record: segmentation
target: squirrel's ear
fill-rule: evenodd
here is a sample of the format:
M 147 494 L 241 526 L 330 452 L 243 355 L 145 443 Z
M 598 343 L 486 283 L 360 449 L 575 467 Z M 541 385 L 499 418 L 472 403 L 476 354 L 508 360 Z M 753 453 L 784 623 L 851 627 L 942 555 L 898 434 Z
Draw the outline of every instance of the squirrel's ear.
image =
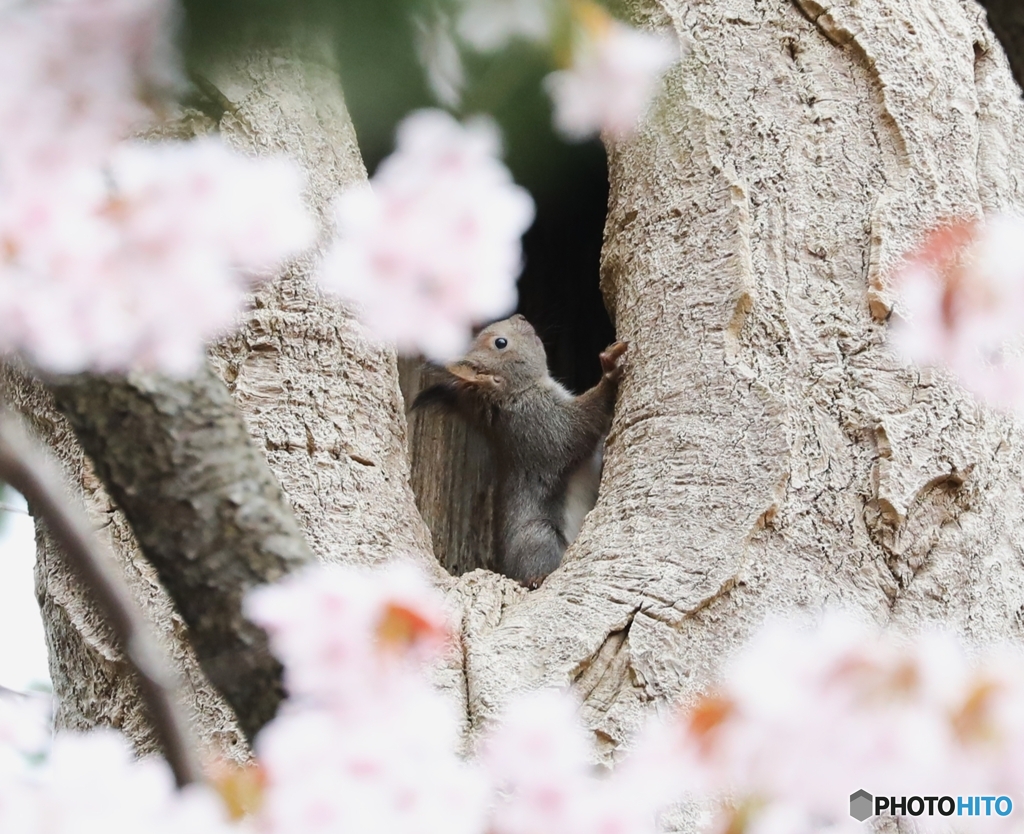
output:
M 473 382 L 476 378 L 478 374 L 475 368 L 465 362 L 456 362 L 445 367 L 447 371 L 459 380 L 465 382 Z
M 491 373 L 481 371 L 467 362 L 457 362 L 447 366 L 447 370 L 455 379 L 457 384 L 476 386 L 499 387 L 502 381 L 500 377 Z

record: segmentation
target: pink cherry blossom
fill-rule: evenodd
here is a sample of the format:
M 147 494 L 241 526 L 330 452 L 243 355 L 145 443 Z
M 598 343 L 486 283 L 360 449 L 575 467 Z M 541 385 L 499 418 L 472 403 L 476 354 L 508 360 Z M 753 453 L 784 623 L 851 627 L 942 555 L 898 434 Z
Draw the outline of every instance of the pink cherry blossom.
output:
M 891 344 L 903 358 L 918 365 L 945 368 L 952 372 L 964 387 L 988 404 L 1008 410 L 1024 407 L 1024 359 L 1019 344 L 1024 328 L 1024 220 L 1011 216 L 997 216 L 985 221 L 963 221 L 947 224 L 930 233 L 918 249 L 910 255 L 894 279 L 900 298 L 891 327 Z
M 364 698 L 377 702 L 394 689 L 402 693 L 411 682 L 421 685 L 421 664 L 437 656 L 447 646 L 448 630 L 440 599 L 418 570 L 400 561 L 379 571 L 335 567 L 298 573 L 273 586 L 257 589 L 246 599 L 246 615 L 267 630 L 274 653 L 285 665 L 285 685 L 293 698 L 342 711 L 365 708 Z
M 234 324 L 252 281 L 313 242 L 314 229 L 301 200 L 302 181 L 293 165 L 280 160 L 254 160 L 235 155 L 213 138 L 187 143 L 148 144 L 125 142 L 127 136 L 153 120 L 153 107 L 179 77 L 178 63 L 169 40 L 174 5 L 168 0 L 43 0 L 0 7 L 0 204 L 0 352 L 18 351 L 42 368 L 56 372 L 119 371 L 134 367 L 185 375 L 201 360 L 205 343 Z
M 1018 646 L 995 646 L 969 655 L 955 638 L 938 631 L 911 637 L 880 632 L 850 617 L 830 615 L 814 628 L 792 622 L 769 623 L 725 667 L 719 683 L 680 711 L 649 722 L 611 769 L 597 765 L 592 735 L 580 724 L 578 703 L 567 693 L 551 689 L 512 697 L 502 717 L 484 734 L 477 757 L 461 755 L 459 722 L 453 703 L 428 683 L 426 667 L 450 647 L 441 598 L 413 567 L 400 563 L 381 571 L 335 567 L 308 570 L 252 594 L 246 610 L 270 632 L 272 646 L 285 663 L 290 699 L 256 740 L 261 798 L 250 818 L 228 830 L 216 796 L 203 788 L 175 793 L 166 764 L 157 759 L 134 762 L 122 738 L 108 732 L 58 737 L 42 766 L 30 766 L 25 756 L 0 756 L 0 830 L 44 834 L 98 830 L 106 834 L 250 831 L 277 834 L 407 831 L 422 834 L 655 834 L 660 811 L 684 797 L 714 800 L 710 830 L 756 833 L 862 830 L 848 815 L 847 795 L 857 786 L 898 795 L 1018 794 L 1024 777 L 1024 659 Z M 964 829 L 1006 830 L 1013 817 L 957 818 Z M 917 818 L 922 828 L 945 829 L 945 817 Z M 0 733 L 0 755 L 12 743 Z
M 614 140 L 623 140 L 632 135 L 649 108 L 662 75 L 680 56 L 679 40 L 666 34 L 638 30 L 612 18 L 595 7 L 588 7 L 573 48 L 572 67 L 549 74 L 545 81 L 545 86 L 554 103 L 554 124 L 566 138 L 579 141 L 601 132 Z
M 489 830 L 501 834 L 578 834 L 655 834 L 659 811 L 683 796 L 683 783 L 674 781 L 680 772 L 672 767 L 665 769 L 666 760 L 645 741 L 611 772 L 601 772 L 594 764 L 593 740 L 578 721 L 578 702 L 569 694 L 555 690 L 547 690 L 515 698 L 484 744 L 480 760 L 495 788 Z
M 346 714 L 314 708 L 288 710 L 273 721 L 260 735 L 256 748 L 267 777 L 264 804 L 258 819 L 265 829 L 282 834 L 306 832 L 421 832 L 425 834 L 474 834 L 483 830 L 486 794 L 484 780 L 476 770 L 458 757 L 458 730 L 452 707 L 440 694 L 426 687 L 409 689 L 402 699 L 362 700 L 363 710 Z
M 46 761 L 13 773 L 0 771 L 0 830 L 14 834 L 82 834 L 87 831 L 108 834 L 216 834 L 243 833 L 230 825 L 220 800 L 209 790 L 196 786 L 177 792 L 167 764 L 158 758 L 137 760 L 123 737 L 111 730 L 95 730 L 87 734 L 58 734 Z
M 31 3 L 11 3 L 0 7 L 0 119 L 0 187 L 7 189 L 37 188 L 41 178 L 63 179 L 67 168 L 103 164 L 112 146 L 154 118 L 146 99 L 154 99 L 179 83 L 180 69 L 169 39 L 175 5 L 169 0 L 41 0 Z
M 416 570 L 399 563 L 379 572 L 337 567 L 311 570 L 253 594 L 246 606 L 250 616 L 269 630 L 272 648 L 285 661 L 290 703 L 257 739 L 257 752 L 266 776 L 265 802 L 258 819 L 263 829 L 282 834 L 305 832 L 407 832 L 427 834 L 472 834 L 483 830 L 486 790 L 484 776 L 459 758 L 459 729 L 452 704 L 428 684 L 421 665 L 445 647 L 447 631 L 439 597 Z
M 1018 650 L 994 650 L 972 661 L 957 641 L 944 633 L 928 633 L 913 639 L 878 632 L 848 617 L 830 616 L 816 629 L 803 629 L 794 623 L 776 623 L 763 629 L 726 669 L 720 687 L 697 701 L 683 714 L 676 739 L 678 753 L 691 759 L 690 769 L 702 793 L 730 797 L 723 825 L 736 826 L 738 813 L 751 831 L 814 830 L 822 826 L 850 826 L 845 798 L 853 789 L 862 787 L 895 795 L 956 795 L 985 787 L 985 792 L 1012 795 L 1020 779 L 1024 692 L 1024 660 Z M 945 829 L 943 817 L 919 819 L 922 825 Z
M 314 229 L 300 198 L 302 180 L 294 166 L 282 160 L 251 160 L 228 151 L 218 140 L 206 139 L 193 142 L 157 145 L 125 144 L 111 153 L 108 169 L 74 168 L 50 190 L 23 192 L 0 205 L 0 350 L 21 350 L 43 368 L 66 372 L 90 368 L 106 372 L 141 367 L 182 374 L 192 371 L 201 358 L 204 343 L 232 326 L 254 276 L 311 243 Z
M 424 110 L 407 117 L 399 127 L 396 151 L 380 165 L 369 187 L 352 188 L 337 200 L 335 212 L 339 238 L 325 258 L 320 285 L 354 303 L 368 326 L 380 337 L 395 343 L 400 351 L 444 359 L 457 355 L 468 342 L 472 325 L 507 313 L 516 303 L 515 281 L 523 265 L 520 237 L 533 220 L 533 204 L 527 192 L 513 184 L 509 170 L 498 159 L 500 144 L 497 128 L 488 120 L 478 119 L 462 125 L 441 110 Z

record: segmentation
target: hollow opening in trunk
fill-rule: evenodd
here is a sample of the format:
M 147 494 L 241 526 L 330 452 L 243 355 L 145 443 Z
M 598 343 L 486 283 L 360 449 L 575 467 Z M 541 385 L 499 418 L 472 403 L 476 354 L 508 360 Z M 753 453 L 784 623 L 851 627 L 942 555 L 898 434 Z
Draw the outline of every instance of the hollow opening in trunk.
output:
M 607 167 L 603 148 L 595 142 L 574 148 L 556 179 L 530 185 L 537 209 L 535 222 L 524 238 L 525 267 L 519 281 L 518 310 L 533 324 L 545 344 L 551 374 L 576 394 L 594 385 L 600 377 L 599 353 L 615 338 L 599 287 L 599 265 L 608 195 Z M 493 535 L 494 468 L 485 441 L 458 418 L 433 408 L 409 414 L 412 483 L 419 509 L 431 531 L 436 557 L 455 576 L 477 568 L 496 569 Z M 417 360 L 401 360 L 402 388 L 408 406 L 423 385 L 423 369 Z

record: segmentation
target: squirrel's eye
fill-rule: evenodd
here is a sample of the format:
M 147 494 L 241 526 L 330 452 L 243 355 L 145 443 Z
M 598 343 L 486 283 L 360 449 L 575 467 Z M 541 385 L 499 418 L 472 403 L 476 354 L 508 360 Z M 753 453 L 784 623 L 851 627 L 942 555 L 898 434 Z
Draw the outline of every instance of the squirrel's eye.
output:
M 497 337 L 494 342 L 495 347 L 499 349 L 504 349 L 508 344 L 508 340 L 503 337 Z

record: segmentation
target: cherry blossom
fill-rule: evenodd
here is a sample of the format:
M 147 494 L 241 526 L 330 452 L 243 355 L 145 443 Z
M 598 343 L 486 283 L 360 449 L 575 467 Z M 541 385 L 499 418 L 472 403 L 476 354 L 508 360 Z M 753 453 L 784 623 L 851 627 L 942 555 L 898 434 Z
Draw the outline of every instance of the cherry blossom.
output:
M 300 198 L 301 177 L 291 164 L 282 160 L 251 160 L 228 151 L 218 140 L 206 139 L 188 143 L 124 144 L 112 152 L 107 170 L 80 168 L 69 173 L 54 189 L 0 204 L 0 238 L 6 256 L 0 262 L 0 350 L 21 350 L 42 367 L 61 372 L 84 370 L 117 371 L 133 366 L 184 374 L 193 370 L 202 356 L 203 343 L 232 326 L 254 275 L 310 244 L 314 229 Z
M 548 690 L 523 698 L 512 704 L 484 747 L 483 761 L 502 796 L 494 814 L 493 829 L 500 834 L 539 834 L 546 831 L 574 832 L 580 823 L 581 804 L 589 798 L 586 793 L 592 754 L 588 737 L 578 722 L 575 704 L 560 692 Z
M 1024 219 L 1002 215 L 984 221 L 970 220 L 946 224 L 927 235 L 923 243 L 907 258 L 894 280 L 900 296 L 891 330 L 891 345 L 905 359 L 920 365 L 950 369 L 964 387 L 989 404 L 1010 410 L 1024 405 L 1024 361 L 1019 344 L 1024 328 Z
M 258 589 L 247 598 L 246 615 L 267 630 L 274 653 L 285 665 L 285 683 L 291 697 L 341 711 L 354 703 L 361 709 L 363 697 L 379 703 L 382 693 L 420 681 L 418 671 L 423 662 L 438 655 L 448 643 L 447 623 L 439 598 L 415 568 L 400 562 L 380 571 L 335 569 L 308 571 L 291 576 L 276 585 Z
M 592 832 L 614 832 L 618 834 L 655 834 L 658 813 L 683 794 L 683 784 L 672 779 L 670 784 L 665 781 L 664 759 L 645 743 L 610 773 L 596 769 L 592 736 L 583 729 L 578 717 L 578 703 L 567 693 L 557 690 L 545 690 L 516 698 L 484 744 L 481 761 L 495 788 L 489 830 L 502 834 L 588 834 Z M 671 778 L 679 775 L 670 768 Z
M 565 692 L 550 690 L 518 697 L 483 742 L 481 756 L 466 762 L 459 754 L 459 728 L 450 702 L 426 682 L 426 665 L 444 654 L 449 638 L 440 599 L 416 570 L 399 563 L 382 571 L 333 568 L 311 570 L 254 593 L 247 604 L 248 615 L 268 629 L 273 649 L 285 663 L 289 704 L 257 739 L 257 750 L 266 780 L 264 803 L 257 817 L 264 829 L 276 832 L 338 831 L 491 832 L 498 834 L 588 834 L 595 831 L 653 834 L 658 811 L 679 794 L 678 784 L 665 784 L 663 746 L 642 745 L 613 774 L 595 772 L 592 738 L 578 721 L 578 703 Z
M 396 151 L 380 165 L 369 186 L 344 192 L 336 202 L 335 215 L 339 238 L 326 257 L 321 274 L 321 286 L 356 304 L 365 323 L 381 338 L 394 342 L 402 353 L 422 352 L 435 359 L 451 359 L 467 345 L 472 325 L 510 312 L 516 301 L 515 281 L 522 267 L 521 236 L 533 220 L 533 203 L 526 191 L 514 184 L 507 168 L 499 161 L 500 142 L 497 128 L 490 120 L 476 119 L 464 125 L 440 110 L 421 110 L 404 119 L 398 130 Z
M 0 830 L 14 834 L 78 834 L 82 832 L 103 832 L 107 834 L 137 834 L 144 831 L 154 834 L 229 834 L 240 830 L 230 826 L 223 806 L 213 792 L 195 785 L 183 791 L 176 790 L 169 768 L 160 758 L 137 760 L 121 735 L 109 730 L 95 730 L 87 734 L 64 733 L 57 736 L 47 759 L 40 764 L 26 765 L 15 773 L 0 771 Z
M 944 633 L 927 633 L 912 639 L 877 632 L 849 617 L 831 616 L 815 629 L 800 628 L 797 623 L 775 623 L 762 630 L 725 670 L 721 687 L 699 699 L 682 715 L 679 752 L 690 758 L 689 770 L 701 792 L 729 796 L 727 825 L 738 826 L 738 815 L 754 830 L 814 830 L 822 826 L 851 826 L 845 799 L 853 788 L 865 787 L 897 795 L 958 795 L 984 784 L 986 792 L 1011 794 L 1020 783 L 1024 717 L 1024 664 L 1019 652 L 996 648 L 972 661 L 958 642 Z M 931 823 L 945 826 L 938 816 Z
M 681 55 L 677 38 L 665 34 L 638 30 L 612 18 L 599 6 L 580 2 L 576 16 L 579 21 L 572 53 L 572 65 L 567 69 L 554 72 L 545 78 L 545 86 L 554 103 L 554 120 L 556 128 L 568 139 L 581 140 L 600 132 L 615 140 L 626 139 L 635 132 L 639 122 L 648 111 L 662 75 Z
M 473 834 L 483 830 L 486 794 L 482 775 L 457 756 L 458 730 L 451 705 L 439 694 L 428 689 L 411 688 L 403 700 L 384 698 L 387 706 L 362 703 L 367 709 L 345 715 L 322 709 L 289 710 L 267 727 L 258 739 L 257 750 L 268 781 L 260 817 L 263 826 L 275 832 L 357 831 L 386 833 L 395 831 Z
M 545 41 L 550 35 L 551 23 L 555 3 L 550 0 L 463 0 L 457 23 L 458 34 L 467 43 L 482 52 L 496 51 L 504 47 L 513 39 L 520 38 L 532 41 Z
M 655 834 L 659 812 L 682 798 L 716 797 L 719 810 L 711 829 L 767 834 L 860 828 L 848 815 L 847 795 L 857 786 L 899 795 L 956 795 L 974 790 L 1015 796 L 1024 779 L 1024 659 L 1017 647 L 996 646 L 970 656 L 956 639 L 939 631 L 911 637 L 883 633 L 847 616 L 828 615 L 815 627 L 784 621 L 767 624 L 725 667 L 719 683 L 682 709 L 649 722 L 611 768 L 597 765 L 592 735 L 580 724 L 578 703 L 567 693 L 551 689 L 516 696 L 483 736 L 477 757 L 463 758 L 460 745 L 461 729 L 452 702 L 428 682 L 428 668 L 453 648 L 441 597 L 414 567 L 400 563 L 381 570 L 333 567 L 310 569 L 250 595 L 247 614 L 268 629 L 272 647 L 285 664 L 289 699 L 256 740 L 257 763 L 247 769 L 247 801 L 222 803 L 206 787 L 174 792 L 170 772 L 159 758 L 134 762 L 122 737 L 108 732 L 58 736 L 41 765 L 12 750 L 9 715 L 0 712 L 0 829 L 35 834 L 98 830 L 111 834 L 246 831 L 276 834 L 409 831 L 418 834 L 593 834 Z M 1012 825 L 994 818 L 957 818 L 960 827 Z M 230 829 L 226 809 L 249 815 Z M 924 827 L 943 827 L 944 817 L 918 818 Z
M 61 372 L 127 370 L 130 366 L 186 375 L 202 359 L 204 343 L 233 325 L 253 280 L 312 243 L 314 229 L 301 200 L 302 181 L 295 167 L 279 159 L 251 160 L 232 153 L 217 140 L 145 144 L 125 139 L 154 119 L 153 107 L 178 78 L 178 64 L 168 37 L 174 6 L 167 0 L 42 0 L 0 7 L 0 183 L 0 352 L 19 351 L 45 370 Z
M 10 3 L 0 7 L 0 97 L 0 180 L 5 190 L 37 189 L 42 178 L 62 179 L 69 168 L 102 164 L 115 144 L 154 119 L 149 101 L 179 84 L 179 67 L 169 37 L 174 28 L 169 25 L 175 6 L 170 0 L 41 0 L 33 3 Z
M 251 595 L 247 608 L 251 617 L 269 630 L 273 650 L 285 661 L 289 706 L 260 735 L 256 748 L 266 776 L 265 802 L 260 812 L 261 825 L 274 832 L 407 832 L 470 834 L 483 830 L 486 794 L 484 776 L 458 756 L 459 730 L 452 704 L 427 683 L 422 666 L 447 646 L 448 632 L 439 597 L 414 568 L 400 564 L 381 571 L 335 568 L 309 571 Z

